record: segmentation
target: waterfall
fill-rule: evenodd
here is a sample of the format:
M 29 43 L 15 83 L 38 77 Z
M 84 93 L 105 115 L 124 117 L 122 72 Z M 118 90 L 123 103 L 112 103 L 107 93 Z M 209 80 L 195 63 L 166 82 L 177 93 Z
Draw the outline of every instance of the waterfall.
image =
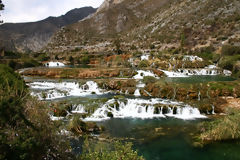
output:
M 85 108 L 84 106 L 80 104 L 81 105 L 77 105 L 73 106 L 73 108 L 71 112 L 74 113 L 86 113 Z
M 199 90 L 198 97 L 198 101 L 202 100 L 201 99 L 201 92 Z
M 170 71 L 160 70 L 162 71 L 169 77 L 185 77 L 197 75 L 200 76 L 202 75 L 207 76 L 205 75 L 213 76 L 222 74 L 226 76 L 231 76 L 232 72 L 227 70 L 223 70 L 223 71 L 219 68 L 217 68 L 217 67 L 213 65 L 210 65 L 204 68 L 194 69 L 179 69 L 175 72 L 174 71 Z M 184 67 L 184 62 L 182 65 L 182 68 Z
M 204 115 L 201 115 L 199 110 L 188 105 L 178 102 L 168 100 L 164 100 L 159 98 L 145 99 L 138 98 L 134 99 L 125 99 L 125 103 L 120 100 L 112 99 L 107 102 L 96 110 L 93 114 L 85 119 L 87 121 L 97 121 L 109 119 L 109 117 L 107 117 L 107 113 L 111 112 L 115 118 L 148 118 L 160 117 L 158 118 L 169 116 L 167 117 L 172 117 L 181 119 L 185 119 L 206 118 Z M 116 102 L 120 105 L 118 107 L 113 108 L 111 104 L 117 103 Z
M 215 113 L 215 107 L 216 106 L 212 105 L 212 115 L 216 114 Z
M 141 96 L 140 91 L 139 89 L 136 89 L 134 93 L 134 96 L 138 96 L 136 97 Z
M 36 96 L 41 100 L 46 99 L 44 100 L 49 100 L 67 97 L 68 96 L 83 96 L 90 95 L 93 93 L 99 95 L 104 93 L 103 90 L 98 88 L 98 84 L 96 82 L 92 81 L 89 81 L 84 84 L 85 85 L 80 86 L 78 83 L 74 82 L 60 82 L 62 83 L 56 82 L 36 82 L 30 83 L 28 84 Z M 41 92 L 38 91 L 40 90 Z

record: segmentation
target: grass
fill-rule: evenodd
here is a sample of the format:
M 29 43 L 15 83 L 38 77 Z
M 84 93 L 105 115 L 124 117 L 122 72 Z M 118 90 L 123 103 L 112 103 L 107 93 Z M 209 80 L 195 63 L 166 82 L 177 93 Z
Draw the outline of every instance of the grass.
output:
M 200 127 L 202 132 L 200 135 L 200 139 L 204 141 L 220 141 L 227 140 L 240 139 L 240 110 L 238 109 L 230 109 L 227 111 L 228 115 L 222 118 L 217 119 L 210 122 L 206 122 L 202 123 Z

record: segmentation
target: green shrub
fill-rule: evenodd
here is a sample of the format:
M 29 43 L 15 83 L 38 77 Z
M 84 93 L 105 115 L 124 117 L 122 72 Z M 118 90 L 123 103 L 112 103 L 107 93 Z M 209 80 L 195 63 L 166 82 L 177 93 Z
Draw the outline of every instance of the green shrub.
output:
M 84 64 L 89 64 L 90 62 L 90 57 L 87 55 L 86 55 L 81 59 L 81 63 Z
M 208 122 L 202 123 L 200 127 L 203 132 L 201 133 L 200 138 L 203 140 L 209 140 L 220 141 L 225 140 L 240 139 L 240 111 L 237 109 L 229 109 L 228 111 L 228 115 L 223 118 L 221 118 Z
M 222 55 L 240 55 L 240 46 L 226 45 L 225 44 L 222 48 L 222 53 L 221 51 Z
M 140 68 L 150 67 L 149 66 L 149 62 L 146 60 L 144 60 L 140 62 L 138 66 Z
M 59 131 L 54 124 L 50 119 L 48 114 L 49 112 L 48 108 L 42 103 L 33 98 L 30 97 L 26 86 L 24 82 L 19 75 L 10 68 L 4 65 L 0 65 L 0 129 L 0 148 L 1 150 L 0 155 L 0 159 L 35 159 L 36 157 L 39 159 L 67 159 L 72 156 L 69 150 L 69 146 L 67 143 L 66 139 L 59 134 Z
M 146 84 L 154 83 L 158 80 L 154 77 L 152 76 L 146 76 L 143 78 L 143 82 Z
M 88 140 L 86 139 L 84 142 L 83 148 L 83 152 L 80 156 L 79 159 L 82 160 L 143 160 L 145 159 L 141 156 L 138 156 L 138 152 L 133 150 L 132 148 L 133 144 L 131 143 L 122 143 L 118 141 L 113 142 L 113 145 L 111 145 L 103 143 L 98 142 L 97 144 L 90 144 Z
M 23 62 L 23 66 L 21 67 L 25 68 L 36 67 L 40 65 L 36 60 L 32 59 L 24 59 Z

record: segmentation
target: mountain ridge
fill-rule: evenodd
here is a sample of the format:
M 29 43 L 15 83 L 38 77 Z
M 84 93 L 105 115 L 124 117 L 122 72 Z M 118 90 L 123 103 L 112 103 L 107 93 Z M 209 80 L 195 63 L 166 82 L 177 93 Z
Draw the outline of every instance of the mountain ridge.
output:
M 96 13 L 89 18 L 77 23 L 70 25 L 56 33 L 51 42 L 48 46 L 47 50 L 51 52 L 60 53 L 69 50 L 74 50 L 75 47 L 82 46 L 86 51 L 88 47 L 84 47 L 85 45 L 92 46 L 104 43 L 111 43 L 98 52 L 110 52 L 114 47 L 114 39 L 121 39 L 122 45 L 125 50 L 129 50 L 132 45 L 142 48 L 149 49 L 151 44 L 156 44 L 158 50 L 163 50 L 169 48 L 179 48 L 181 47 L 189 50 L 214 45 L 218 49 L 225 40 L 236 39 L 240 36 L 240 17 L 240 2 L 236 0 L 219 0 L 218 2 L 207 0 L 203 1 L 193 0 L 138 0 L 133 0 L 129 1 L 125 0 L 105 0 Z M 126 43 L 127 47 L 123 45 Z
M 1 25 L 0 28 L 0 49 L 8 50 L 16 52 L 37 52 L 47 45 L 52 35 L 58 30 L 62 27 L 79 21 L 79 20 L 83 19 L 96 11 L 96 9 L 91 7 L 85 7 L 81 8 L 76 8 L 68 12 L 64 15 L 62 15 L 58 17 L 51 17 L 51 16 L 45 19 L 35 22 L 19 23 L 6 23 Z

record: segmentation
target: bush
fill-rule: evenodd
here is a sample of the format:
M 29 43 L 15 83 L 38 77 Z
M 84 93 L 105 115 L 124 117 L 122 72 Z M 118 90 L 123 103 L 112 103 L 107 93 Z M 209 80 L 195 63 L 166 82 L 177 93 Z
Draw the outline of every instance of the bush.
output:
M 86 55 L 81 59 L 81 63 L 84 64 L 89 64 L 90 63 L 90 59 L 88 55 Z
M 143 82 L 146 84 L 154 83 L 158 80 L 154 77 L 152 76 L 146 76 L 143 78 Z
M 204 140 L 209 140 L 218 141 L 225 140 L 240 139 L 240 111 L 237 109 L 229 109 L 228 111 L 228 115 L 223 118 L 215 120 L 210 122 L 206 122 L 202 124 L 201 123 L 201 128 L 202 132 L 200 136 L 201 139 Z
M 21 67 L 25 68 L 36 67 L 40 65 L 36 60 L 30 59 L 24 59 L 23 62 L 23 66 Z
M 149 62 L 146 60 L 144 60 L 140 62 L 138 66 L 140 68 L 150 67 L 149 66 Z
M 222 48 L 222 53 L 221 51 L 222 55 L 239 55 L 240 53 L 240 46 L 226 45 L 225 44 Z
M 133 144 L 131 143 L 122 143 L 118 141 L 112 143 L 115 143 L 111 146 L 101 143 L 98 142 L 98 143 L 92 146 L 89 143 L 87 139 L 84 142 L 83 148 L 83 152 L 80 156 L 79 159 L 84 160 L 143 160 L 145 159 L 141 156 L 138 156 L 138 152 L 133 150 L 132 147 Z
M 0 129 L 0 151 L 1 149 L 0 158 L 1 159 L 67 159 L 72 156 L 69 152 L 69 146 L 65 138 L 60 135 L 60 131 L 56 128 L 55 124 L 50 120 L 48 113 L 49 111 L 44 104 L 39 102 L 35 99 L 28 96 L 29 94 L 26 86 L 24 82 L 19 75 L 10 68 L 4 65 L 0 65 Z

